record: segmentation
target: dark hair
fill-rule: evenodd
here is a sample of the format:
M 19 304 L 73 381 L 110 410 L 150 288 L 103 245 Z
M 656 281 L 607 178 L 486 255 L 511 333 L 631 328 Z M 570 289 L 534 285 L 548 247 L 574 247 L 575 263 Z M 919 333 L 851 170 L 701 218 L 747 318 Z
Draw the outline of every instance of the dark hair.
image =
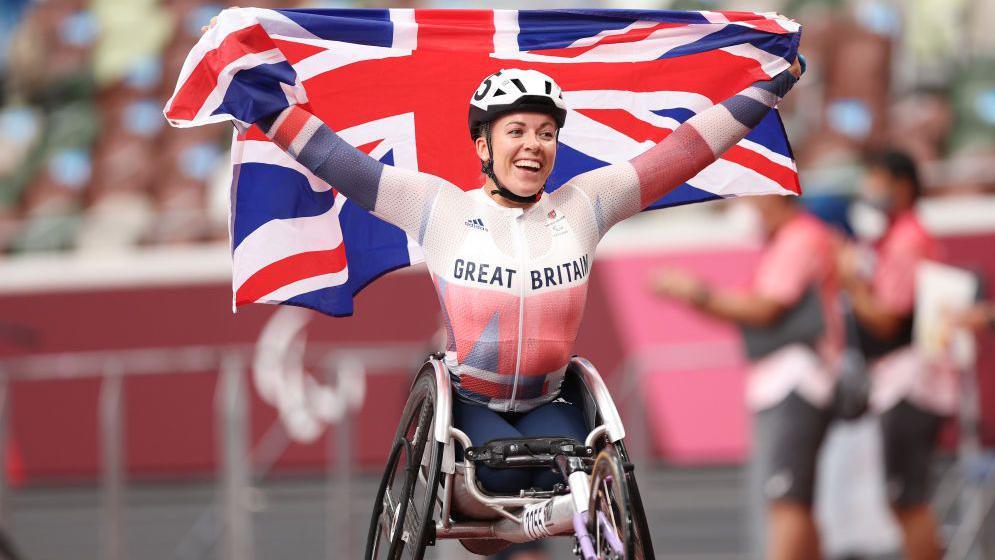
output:
M 894 179 L 907 181 L 912 189 L 913 200 L 917 200 L 922 194 L 922 185 L 920 180 L 916 162 L 906 152 L 895 150 L 886 150 L 869 155 L 866 161 L 867 169 L 878 169 L 886 172 Z

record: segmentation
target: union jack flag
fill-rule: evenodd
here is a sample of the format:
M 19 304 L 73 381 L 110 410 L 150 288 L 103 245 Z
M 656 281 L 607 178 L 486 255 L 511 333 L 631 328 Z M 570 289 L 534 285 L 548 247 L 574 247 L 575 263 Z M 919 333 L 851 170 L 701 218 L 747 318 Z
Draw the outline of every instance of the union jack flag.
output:
M 796 55 L 801 26 L 777 14 L 746 12 L 599 10 L 270 10 L 247 8 L 226 10 L 189 54 L 164 113 L 171 124 L 182 127 L 233 119 L 237 123 L 232 152 L 231 228 L 234 306 L 252 302 L 279 303 L 308 307 L 333 315 L 351 315 L 353 295 L 382 274 L 421 261 L 420 248 L 399 229 L 367 213 L 287 155 L 250 123 L 298 103 L 336 130 L 342 138 L 381 162 L 434 174 L 468 190 L 479 187 L 483 180 L 467 129 L 468 101 L 484 77 L 503 68 L 531 68 L 552 76 L 563 89 L 569 115 L 560 136 L 556 164 L 547 187 L 552 191 L 579 173 L 634 157 L 658 142 L 695 113 L 787 68 Z M 704 171 L 651 206 L 658 208 L 747 194 L 800 193 L 796 169 L 779 115 L 775 109 L 745 138 Z

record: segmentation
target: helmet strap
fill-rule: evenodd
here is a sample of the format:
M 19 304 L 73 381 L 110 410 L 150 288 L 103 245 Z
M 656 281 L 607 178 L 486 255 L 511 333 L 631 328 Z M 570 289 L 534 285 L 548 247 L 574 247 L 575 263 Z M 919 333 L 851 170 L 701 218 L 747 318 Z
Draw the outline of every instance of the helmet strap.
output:
M 537 202 L 545 188 L 545 186 L 532 196 L 524 196 L 518 195 L 503 186 L 494 173 L 491 123 L 488 122 L 483 125 L 483 130 L 488 151 L 488 160 L 482 162 L 481 167 L 483 173 L 492 180 L 496 188 L 490 191 L 490 194 L 497 194 L 511 201 L 522 204 L 533 203 Z

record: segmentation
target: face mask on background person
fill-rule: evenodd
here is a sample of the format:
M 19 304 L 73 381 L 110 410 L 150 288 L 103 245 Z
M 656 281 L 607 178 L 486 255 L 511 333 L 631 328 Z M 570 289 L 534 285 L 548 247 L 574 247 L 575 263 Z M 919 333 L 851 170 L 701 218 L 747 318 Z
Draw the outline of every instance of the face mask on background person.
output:
M 890 202 L 879 200 L 873 203 L 862 197 L 853 202 L 849 208 L 848 215 L 851 226 L 857 238 L 866 242 L 874 242 L 881 238 L 887 229 L 889 220 L 887 212 L 880 206 L 889 206 Z
M 859 196 L 859 201 L 887 215 L 891 212 L 894 207 L 894 200 L 890 195 L 882 193 L 868 194 L 870 193 L 864 193 Z

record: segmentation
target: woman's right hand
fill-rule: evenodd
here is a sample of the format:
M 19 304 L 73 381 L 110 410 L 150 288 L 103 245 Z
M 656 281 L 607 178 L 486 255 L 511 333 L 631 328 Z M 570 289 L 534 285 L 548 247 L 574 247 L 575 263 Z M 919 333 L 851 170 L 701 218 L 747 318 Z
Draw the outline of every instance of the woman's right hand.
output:
M 206 33 L 208 30 L 216 25 L 218 18 L 218 16 L 213 16 L 210 21 L 208 25 L 202 26 L 201 31 L 203 32 L 201 33 Z
M 217 15 L 212 17 L 208 25 L 202 26 L 201 30 L 204 34 L 210 29 L 214 27 L 217 23 L 219 15 L 218 17 Z M 231 8 L 238 8 L 238 6 L 231 6 Z

